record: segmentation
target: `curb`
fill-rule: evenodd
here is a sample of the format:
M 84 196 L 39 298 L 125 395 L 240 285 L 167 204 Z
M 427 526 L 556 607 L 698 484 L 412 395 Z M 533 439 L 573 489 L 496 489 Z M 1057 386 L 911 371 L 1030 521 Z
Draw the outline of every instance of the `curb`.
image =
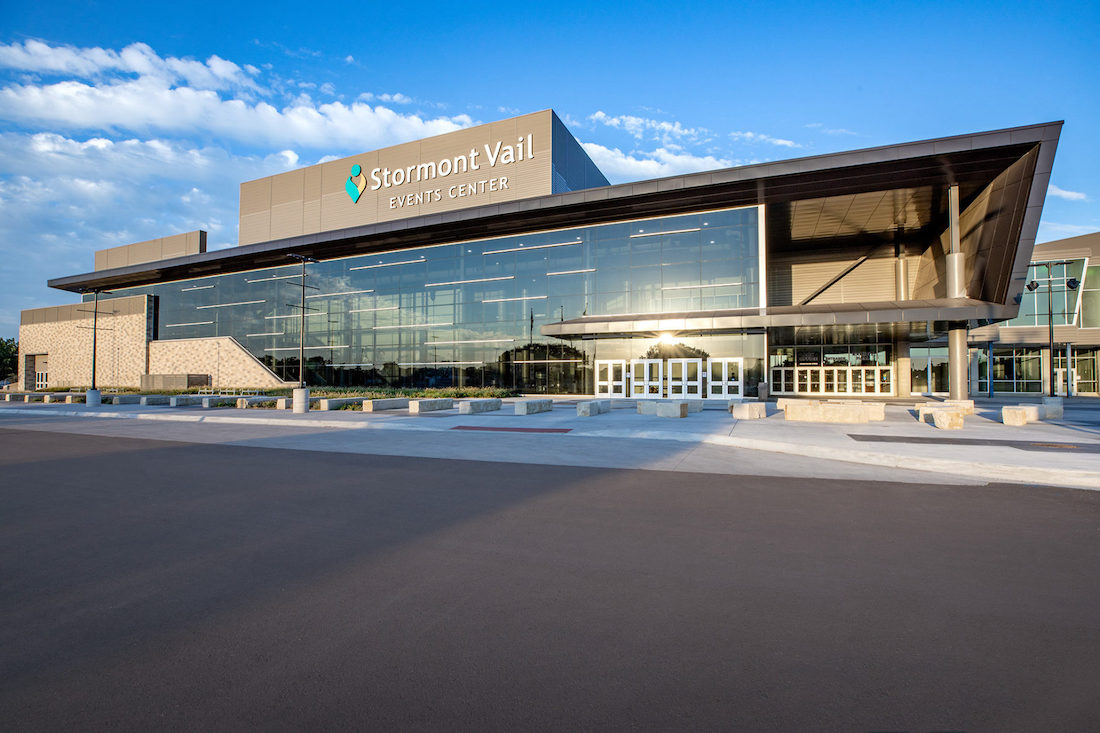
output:
M 868 465 L 953 475 L 1019 484 L 1048 485 L 1100 491 L 1100 472 L 1060 469 L 1047 466 L 1006 465 L 924 457 L 906 457 L 870 451 L 799 443 L 789 443 L 753 438 L 739 438 L 727 435 L 680 433 L 646 430 L 629 431 L 615 430 L 596 430 L 565 437 L 599 437 L 619 439 L 645 439 L 710 444 L 759 451 Z M 281 417 L 277 419 L 214 414 L 204 415 L 174 413 L 102 412 L 83 410 L 48 410 L 15 409 L 0 411 L 0 415 L 24 415 L 149 420 L 176 422 L 274 426 L 293 426 L 350 430 L 392 430 L 444 432 L 450 428 L 399 422 L 336 421 L 314 418 Z M 1019 478 L 1022 473 L 1031 473 L 1044 477 L 1043 481 L 1023 481 Z

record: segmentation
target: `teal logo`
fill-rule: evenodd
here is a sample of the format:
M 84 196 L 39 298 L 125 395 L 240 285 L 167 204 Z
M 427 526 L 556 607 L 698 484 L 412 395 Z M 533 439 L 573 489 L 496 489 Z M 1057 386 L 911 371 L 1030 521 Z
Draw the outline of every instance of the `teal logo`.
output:
M 352 166 L 350 173 L 350 177 L 346 180 L 345 189 L 347 193 L 354 203 L 357 203 L 362 194 L 366 188 L 366 177 L 362 172 L 361 166 L 357 164 Z

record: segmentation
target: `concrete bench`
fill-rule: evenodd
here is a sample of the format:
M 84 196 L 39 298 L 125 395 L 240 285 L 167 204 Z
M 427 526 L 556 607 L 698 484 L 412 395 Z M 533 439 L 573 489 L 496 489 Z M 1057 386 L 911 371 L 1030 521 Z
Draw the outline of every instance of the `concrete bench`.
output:
M 679 418 L 685 418 L 689 415 L 690 408 L 688 401 L 672 400 L 662 401 L 656 403 L 656 416 L 660 417 Z
M 788 405 L 792 404 L 796 405 L 817 404 L 821 403 L 821 400 L 813 399 L 778 398 L 776 404 L 778 410 L 785 411 Z
M 202 399 L 201 406 L 206 409 L 225 407 L 235 407 L 237 399 L 235 396 L 218 395 L 220 396 L 207 396 Z
M 144 406 L 163 405 L 170 405 L 170 396 L 164 395 L 143 395 L 140 399 L 140 405 Z
M 141 395 L 116 395 L 110 399 L 111 404 L 117 405 L 136 404 L 140 404 L 141 399 Z
M 275 400 L 270 397 L 262 395 L 238 397 L 235 404 L 236 408 L 243 409 L 266 402 L 274 402 Z
M 816 401 L 792 401 L 787 403 L 784 412 L 784 419 L 792 421 L 849 424 L 858 424 L 870 422 L 868 414 L 861 404 L 849 403 L 824 403 Z
M 943 409 L 944 407 L 943 403 L 937 402 L 926 402 L 913 405 L 918 414 L 918 421 L 923 423 L 933 410 L 938 409 Z
M 51 393 L 45 395 L 43 399 L 43 403 L 50 404 L 63 403 L 72 404 L 74 398 L 80 398 L 80 401 L 83 401 L 84 395 L 80 394 L 66 393 Z
M 411 401 L 407 398 L 385 398 L 383 399 L 371 399 L 363 401 L 363 412 L 372 412 L 395 409 L 407 409 Z
M 934 426 L 939 429 L 962 429 L 964 426 L 964 410 L 952 407 L 932 410 L 931 415 Z
M 960 405 L 948 404 L 945 402 L 931 402 L 922 404 L 916 406 L 918 414 L 918 421 L 923 423 L 932 418 L 932 424 L 935 425 L 935 412 L 948 412 L 958 414 L 961 420 L 966 414 L 973 414 L 973 412 L 967 413 L 965 405 Z M 951 422 L 946 418 L 941 417 L 941 422 Z
M 661 400 L 637 400 L 636 406 L 637 414 L 650 415 L 656 415 L 658 405 L 665 404 L 674 403 L 678 404 L 682 403 L 686 405 L 689 413 L 702 412 L 704 405 L 704 400 L 700 399 L 670 400 L 663 399 Z
M 448 410 L 453 408 L 453 399 L 449 398 L 433 398 L 431 399 L 415 399 L 409 401 L 409 412 L 412 414 L 417 414 L 434 411 Z
M 363 402 L 365 398 L 322 398 L 318 400 L 317 409 L 323 411 L 329 411 L 341 408 L 348 405 L 358 404 Z
M 204 398 L 200 395 L 174 395 L 169 398 L 169 405 L 172 407 L 183 407 L 201 405 Z
M 1062 419 L 1064 415 L 1064 405 L 1063 398 L 1059 397 L 1042 397 L 1043 419 Z
M 883 402 L 860 402 L 870 421 L 885 421 L 885 410 L 886 404 Z
M 515 415 L 528 415 L 552 411 L 553 403 L 552 399 L 528 399 L 515 401 Z
M 734 419 L 761 419 L 767 417 L 766 410 L 766 403 L 760 402 L 734 402 L 729 404 L 729 412 Z
M 576 403 L 576 411 L 578 417 L 587 417 L 609 413 L 611 409 L 611 401 L 608 399 L 601 399 L 597 400 L 587 400 Z
M 1032 422 L 1036 422 L 1042 418 L 1042 413 L 1041 406 L 1037 405 L 1017 405 L 1015 406 L 1006 406 L 1002 407 L 1002 420 L 1003 424 L 1013 426 L 1022 426 Z
M 38 402 L 43 402 L 46 396 L 46 393 L 29 393 L 23 395 L 23 400 L 25 403 Z
M 483 399 L 470 399 L 459 404 L 459 414 L 475 414 L 492 411 L 501 410 L 502 400 L 498 398 L 485 398 Z
M 975 406 L 973 400 L 945 400 L 942 404 L 962 411 L 964 415 L 975 415 Z

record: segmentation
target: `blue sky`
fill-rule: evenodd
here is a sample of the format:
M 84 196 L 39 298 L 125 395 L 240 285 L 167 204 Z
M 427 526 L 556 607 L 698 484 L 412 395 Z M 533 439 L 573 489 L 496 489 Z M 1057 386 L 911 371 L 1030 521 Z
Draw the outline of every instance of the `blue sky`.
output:
M 521 113 L 554 108 L 614 183 L 1055 120 L 1066 120 L 1040 230 L 1040 242 L 1100 230 L 1100 43 L 1100 3 L 782 3 L 504 3 L 175 3 L 3 3 L 0 18 L 0 337 L 16 336 L 20 309 L 72 302 L 72 295 L 45 287 L 47 278 L 90 271 L 94 250 L 199 228 L 208 230 L 211 249 L 235 245 L 240 181 Z

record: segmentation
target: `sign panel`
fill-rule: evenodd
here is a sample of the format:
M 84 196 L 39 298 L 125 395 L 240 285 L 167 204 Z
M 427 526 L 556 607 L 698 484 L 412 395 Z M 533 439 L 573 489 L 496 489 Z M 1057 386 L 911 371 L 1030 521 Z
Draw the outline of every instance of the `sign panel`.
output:
M 247 244 L 544 195 L 552 194 L 552 111 L 544 111 L 357 155 L 241 184 L 240 244 Z

